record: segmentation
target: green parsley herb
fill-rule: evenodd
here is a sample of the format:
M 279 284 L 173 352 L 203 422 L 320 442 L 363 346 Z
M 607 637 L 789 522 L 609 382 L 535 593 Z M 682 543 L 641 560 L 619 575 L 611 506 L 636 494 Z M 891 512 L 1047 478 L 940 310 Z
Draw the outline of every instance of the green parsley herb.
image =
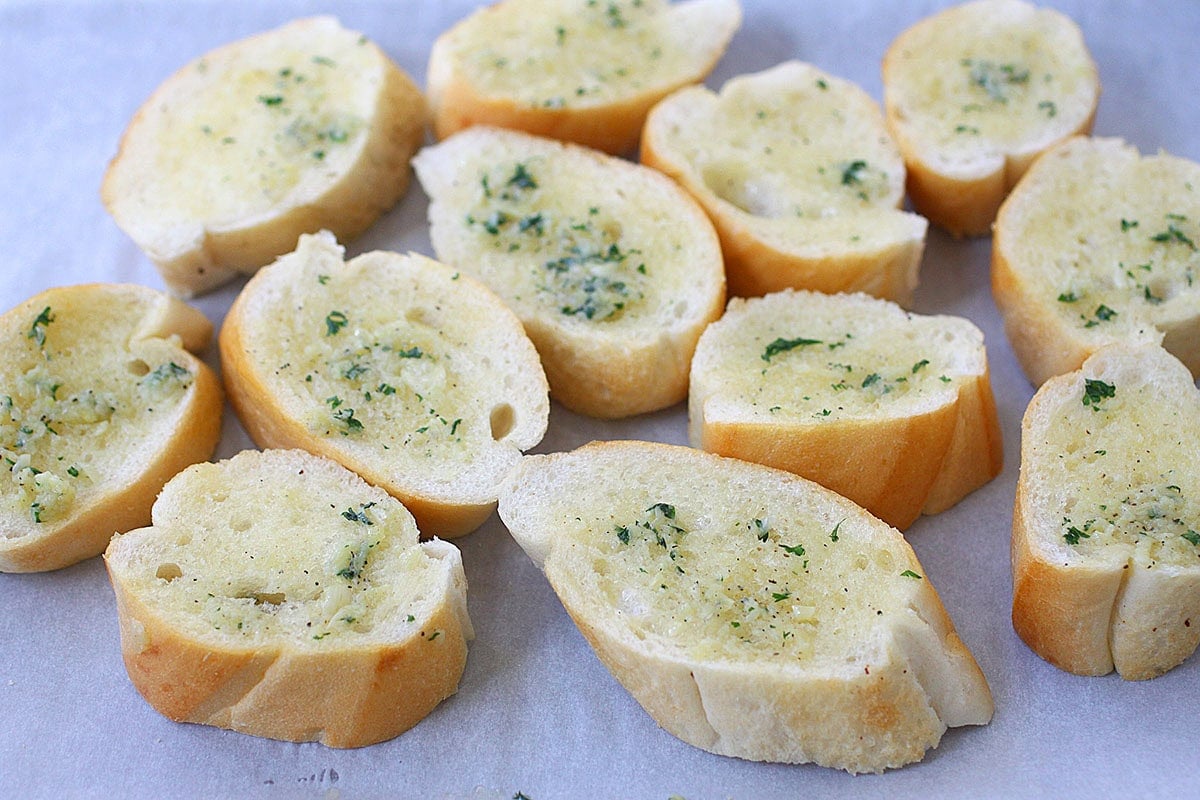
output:
M 1082 400 L 1083 405 L 1092 407 L 1094 411 L 1100 411 L 1099 407 L 1102 401 L 1107 398 L 1111 398 L 1115 396 L 1115 385 L 1098 380 L 1085 378 L 1085 383 L 1084 392 Z
M 332 336 L 340 332 L 348 323 L 348 318 L 345 313 L 335 310 L 329 313 L 325 318 L 325 322 L 327 329 L 326 336 Z
M 903 577 L 907 577 L 917 579 L 919 580 L 923 578 L 921 575 L 911 570 L 906 570 L 899 574 Z
M 802 338 L 789 339 L 777 338 L 766 347 L 761 357 L 762 360 L 769 362 L 772 357 L 799 347 L 821 344 L 821 340 Z

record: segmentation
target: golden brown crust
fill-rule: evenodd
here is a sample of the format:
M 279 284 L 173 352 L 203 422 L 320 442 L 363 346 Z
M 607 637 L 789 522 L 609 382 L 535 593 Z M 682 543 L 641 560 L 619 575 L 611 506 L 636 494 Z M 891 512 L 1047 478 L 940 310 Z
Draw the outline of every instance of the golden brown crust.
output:
M 121 635 L 122 656 L 133 685 L 156 710 L 175 721 L 213 725 L 269 738 L 293 741 L 317 741 L 334 748 L 360 747 L 396 737 L 420 721 L 455 691 L 466 660 L 466 642 L 459 616 L 443 602 L 424 628 L 443 632 L 431 642 L 425 629 L 399 642 L 327 652 L 301 652 L 284 647 L 236 649 L 200 642 L 179 632 L 128 588 L 110 566 L 109 572 L 115 592 Z
M 739 458 L 801 475 L 849 498 L 889 524 L 902 530 L 911 525 L 921 514 L 942 467 L 942 458 L 930 458 L 930 454 L 944 454 L 950 448 L 957 422 L 957 409 L 952 403 L 916 417 L 874 420 L 848 420 L 835 425 L 798 427 L 793 433 L 782 425 L 755 425 L 738 422 L 705 421 L 699 447 L 709 452 Z
M 997 476 L 1002 468 L 1003 444 L 981 333 L 962 320 L 921 318 L 901 311 L 897 306 L 862 295 L 831 297 L 815 293 L 781 293 L 731 304 L 724 318 L 705 333 L 692 366 L 688 433 L 693 445 L 710 452 L 755 462 L 803 476 L 847 497 L 896 528 L 906 529 L 922 514 L 940 513 Z M 836 335 L 825 320 L 844 320 L 854 320 L 855 341 L 867 350 L 840 349 L 835 367 L 848 371 L 830 375 L 837 385 L 823 383 L 820 363 L 795 374 L 793 393 L 817 404 L 810 409 L 778 394 L 781 378 L 769 378 L 756 357 L 746 368 L 748 342 L 760 347 L 778 335 L 780 342 L 802 330 L 825 352 Z M 860 383 L 864 390 L 873 380 L 921 391 L 922 381 L 931 393 L 900 410 L 884 401 L 858 407 L 844 416 L 830 411 L 841 396 L 850 403 Z M 929 357 L 956 364 L 954 378 L 936 372 L 909 350 L 895 350 L 915 324 L 926 325 L 921 335 Z M 770 402 L 782 404 L 765 415 L 760 412 Z M 941 386 L 954 380 L 952 392 Z
M 483 125 L 523 131 L 535 135 L 583 145 L 614 155 L 627 155 L 635 150 L 648 112 L 656 103 L 681 86 L 700 81 L 712 70 L 723 51 L 726 43 L 741 22 L 736 3 L 709 2 L 714 14 L 711 24 L 727 28 L 702 61 L 690 65 L 686 73 L 674 76 L 669 81 L 597 104 L 570 104 L 563 106 L 525 101 L 502 94 L 489 94 L 476 87 L 456 62 L 452 41 L 466 25 L 487 31 L 496 27 L 488 19 L 506 19 L 512 15 L 504 2 L 480 9 L 438 38 L 431 49 L 427 71 L 427 90 L 435 137 L 441 140 L 472 126 Z M 662 13 L 676 13 L 680 9 L 670 9 Z
M 1014 630 L 1031 649 L 1058 668 L 1080 675 L 1103 675 L 1112 671 L 1113 663 L 1108 640 L 1110 618 L 1101 609 L 1112 609 L 1122 580 L 1121 570 L 1083 570 L 1048 562 L 1034 551 L 1032 525 L 1026 517 L 1023 485 L 1019 484 L 1013 514 L 1012 547 L 1013 595 L 1012 618 Z

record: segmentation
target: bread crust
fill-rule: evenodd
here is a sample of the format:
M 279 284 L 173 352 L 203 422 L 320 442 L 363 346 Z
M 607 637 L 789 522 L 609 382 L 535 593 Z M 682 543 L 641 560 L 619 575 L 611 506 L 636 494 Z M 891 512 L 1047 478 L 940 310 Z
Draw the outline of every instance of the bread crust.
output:
M 1002 469 L 1003 442 L 981 335 L 972 343 L 958 320 L 942 322 L 942 329 L 956 331 L 954 360 L 969 365 L 955 372 L 956 391 L 906 410 L 880 409 L 839 418 L 803 418 L 795 411 L 768 420 L 756 415 L 754 408 L 737 393 L 748 388 L 721 374 L 722 368 L 735 360 L 731 349 L 740 326 L 766 319 L 787 320 L 802 317 L 801 309 L 810 308 L 807 334 L 822 330 L 813 312 L 825 306 L 838 309 L 846 320 L 882 319 L 888 307 L 863 296 L 828 297 L 807 293 L 784 293 L 733 304 L 722 322 L 706 331 L 693 364 L 689 402 L 689 435 L 692 445 L 717 454 L 740 458 L 804 476 L 856 502 L 886 522 L 904 531 L 922 514 L 940 513 L 997 476 Z M 911 316 L 902 316 L 887 323 L 899 337 Z M 899 376 L 916 382 L 921 376 L 907 364 L 891 365 L 911 374 Z M 797 333 L 781 321 L 777 332 L 781 337 Z M 752 382 L 760 364 L 738 376 Z M 928 339 L 935 339 L 936 324 L 930 319 Z M 798 385 L 797 394 L 812 390 Z
M 140 316 L 129 322 L 129 358 L 148 355 L 141 348 L 152 347 L 157 356 L 169 351 L 169 358 L 194 376 L 176 412 L 176 422 L 161 441 L 143 442 L 144 448 L 131 453 L 118 478 L 102 481 L 99 490 L 90 491 L 63 520 L 37 524 L 10 518 L 3 523 L 16 535 L 0 537 L 0 572 L 33 572 L 59 569 L 102 553 L 113 534 L 149 524 L 151 505 L 164 484 L 180 470 L 211 457 L 219 441 L 223 400 L 219 380 L 210 368 L 187 350 L 203 350 L 211 335 L 212 325 L 202 313 L 173 298 L 145 287 L 119 284 L 86 284 L 49 289 L 9 311 L 0 325 L 6 336 L 25 337 L 24 326 L 44 308 L 56 309 L 54 314 L 87 314 L 90 305 L 107 304 L 123 307 Z M 168 339 L 177 336 L 178 345 Z M 73 369 L 87 369 L 78 363 Z
M 527 102 L 504 94 L 491 94 L 475 85 L 456 59 L 457 39 L 483 31 L 504 30 L 496 22 L 514 15 L 518 4 L 501 2 L 480 9 L 437 38 L 431 50 L 427 70 L 427 88 L 435 135 L 439 141 L 473 125 L 495 126 L 583 145 L 614 155 L 628 154 L 636 148 L 646 116 L 655 103 L 680 86 L 700 81 L 712 70 L 742 20 L 738 0 L 691 0 L 666 7 L 662 13 L 679 17 L 679 23 L 697 29 L 697 19 L 704 23 L 697 31 L 699 38 L 687 44 L 703 48 L 703 56 L 682 73 L 602 103 L 559 105 Z M 537 17 L 527 21 L 529 25 L 538 25 Z M 525 9 L 536 14 L 536 8 Z
M 705 208 L 720 237 L 729 291 L 738 297 L 758 296 L 790 288 L 836 293 L 863 292 L 910 307 L 918 278 L 926 227 L 925 219 L 897 211 L 904 198 L 904 165 L 898 149 L 892 143 L 879 106 L 857 86 L 795 60 L 756 74 L 734 78 L 716 95 L 699 86 L 679 90 L 656 105 L 642 130 L 640 161 L 673 177 Z M 725 165 L 747 170 L 751 176 L 771 170 L 755 162 L 769 158 L 754 151 L 735 132 L 749 119 L 751 98 L 762 96 L 764 103 L 779 104 L 774 98 L 807 90 L 820 101 L 833 93 L 841 100 L 835 121 L 843 140 L 838 146 L 848 157 L 844 164 L 858 164 L 884 173 L 879 199 L 860 207 L 826 209 L 839 221 L 856 220 L 863 231 L 889 230 L 889 234 L 858 244 L 823 222 L 796 216 L 793 211 L 757 214 L 721 197 L 705 178 L 704 170 L 715 157 L 731 158 L 726 147 L 702 164 L 689 157 L 685 142 L 692 137 L 708 137 L 724 145 L 724 136 L 732 136 L 738 161 Z M 801 94 L 789 104 L 769 112 L 758 109 L 760 127 L 773 115 L 792 120 L 793 126 L 811 123 L 808 118 L 822 112 L 816 99 Z M 789 163 L 796 187 L 836 164 Z M 881 155 L 862 160 L 863 151 L 853 149 L 854 143 Z M 853 175 L 842 182 L 848 187 L 859 179 Z M 813 204 L 824 202 L 813 188 Z M 828 154 L 808 152 L 813 160 Z M 783 182 L 790 179 L 785 175 L 774 175 Z
M 393 738 L 416 724 L 457 689 L 472 632 L 465 611 L 465 583 L 458 549 L 443 541 L 421 543 L 425 555 L 439 561 L 437 584 L 429 589 L 438 600 L 405 636 L 369 635 L 366 640 L 344 640 L 335 647 L 318 646 L 281 634 L 246 640 L 217 633 L 202 636 L 182 625 L 177 613 L 152 603 L 140 585 L 145 579 L 134 560 L 135 551 L 153 537 L 185 534 L 200 520 L 165 519 L 165 509 L 156 508 L 154 529 L 143 529 L 114 539 L 104 557 L 115 595 L 123 659 L 132 683 L 153 708 L 174 721 L 211 725 L 263 737 L 292 741 L 317 741 L 334 748 L 360 747 Z M 284 457 L 311 467 L 317 459 L 307 455 Z M 261 480 L 273 480 L 268 472 Z
M 402 501 L 413 514 L 424 537 L 451 538 L 469 533 L 483 523 L 495 507 L 495 488 L 480 487 L 478 475 L 435 484 L 425 481 L 416 462 L 405 461 L 402 452 L 392 457 L 369 454 L 339 439 L 314 432 L 285 390 L 272 366 L 262 362 L 261 344 L 275 333 L 261 329 L 260 314 L 285 313 L 280 303 L 292 302 L 278 293 L 280 284 L 265 270 L 249 282 L 228 312 L 218 338 L 227 394 L 236 413 L 253 440 L 263 448 L 298 448 L 338 461 Z M 520 427 L 490 443 L 493 457 L 514 458 L 540 440 L 548 421 L 547 387 L 535 352 L 517 320 L 485 286 L 457 273 L 450 279 L 460 288 L 463 313 L 487 306 L 489 318 L 482 320 L 475 334 L 510 352 L 521 362 L 522 374 L 505 375 L 496 366 L 494 402 L 513 402 Z M 343 266 L 341 249 L 328 234 L 302 238 L 295 253 L 270 269 L 287 269 L 315 280 L 316 270 L 344 271 L 362 281 L 367 272 L 374 271 L 371 290 L 361 293 L 364 305 L 374 301 L 367 296 L 374 291 L 396 291 L 385 279 L 389 271 L 398 276 L 421 268 L 449 273 L 449 269 L 428 259 L 413 267 L 406 262 L 420 257 L 385 253 L 367 254 Z M 396 297 L 389 313 L 397 319 L 424 301 L 419 295 Z M 480 361 L 482 350 L 467 355 Z M 312 337 L 319 340 L 322 331 L 314 329 Z M 358 310 L 347 306 L 344 311 L 352 315 Z M 464 462 L 463 473 L 475 467 Z
M 429 116 L 424 96 L 410 78 L 373 43 L 363 40 L 378 62 L 378 75 L 363 77 L 377 83 L 373 108 L 353 161 L 334 174 L 320 169 L 322 159 L 294 165 L 305 175 L 292 191 L 271 206 L 241 217 L 215 202 L 204 215 L 162 219 L 156 218 L 156 198 L 188 190 L 156 172 L 159 128 L 170 121 L 197 86 L 193 75 L 201 63 L 223 67 L 230 61 L 292 37 L 351 35 L 331 17 L 313 17 L 227 45 L 184 66 L 157 89 L 133 117 L 104 176 L 100 197 L 114 218 L 154 262 L 169 290 L 184 297 L 207 292 L 241 274 L 250 274 L 293 249 L 299 235 L 328 228 L 342 241 L 355 238 L 406 193 L 410 178 L 408 161 L 423 141 Z
M 734 657 L 721 651 L 704 657 L 657 633 L 633 633 L 632 622 L 647 613 L 636 598 L 608 608 L 588 576 L 601 539 L 612 535 L 609 529 L 575 533 L 575 515 L 610 525 L 623 519 L 630 494 L 640 495 L 647 485 L 702 485 L 705 501 L 691 510 L 714 525 L 722 525 L 721 509 L 731 491 L 759 496 L 769 509 L 797 520 L 813 514 L 826 531 L 836 519 L 844 536 L 867 525 L 882 551 L 898 546 L 906 555 L 891 564 L 890 569 L 921 569 L 902 537 L 857 506 L 815 484 L 788 473 L 675 446 L 642 442 L 597 442 L 570 453 L 528 457 L 500 501 L 500 516 L 522 547 L 542 569 L 577 626 L 608 669 L 663 728 L 684 741 L 711 752 L 755 760 L 819 764 L 854 772 L 878 772 L 918 760 L 938 741 L 948 725 L 983 724 L 991 718 L 992 704 L 983 675 L 954 630 L 933 588 L 924 580 L 903 588 L 917 590 L 893 628 L 863 632 L 843 658 L 813 663 L 790 658 Z M 706 624 L 705 609 L 682 609 L 688 626 Z M 696 566 L 684 556 L 678 561 L 687 569 Z M 600 496 L 607 498 L 597 509 L 590 505 Z M 876 549 L 855 539 L 854 548 Z
M 916 210 L 955 236 L 987 236 L 1003 200 L 1039 154 L 1070 137 L 1091 131 L 1100 93 L 1099 74 L 1077 26 L 1064 15 L 1017 0 L 978 0 L 949 8 L 920 21 L 901 33 L 889 46 L 882 63 L 886 117 L 906 162 L 908 195 Z M 921 130 L 922 116 L 933 112 L 918 107 L 909 95 L 917 89 L 909 84 L 920 75 L 950 71 L 950 56 L 968 66 L 973 50 L 956 47 L 957 42 L 981 49 L 984 35 L 999 43 L 1007 37 L 1046 36 L 1054 57 L 1062 59 L 1066 68 L 1080 73 L 1080 98 L 1070 95 L 1041 101 L 1045 119 L 1033 121 L 1022 135 L 1007 142 L 984 130 L 986 137 L 970 157 L 955 154 Z M 971 81 L 986 90 L 982 98 L 1007 104 L 1002 85 L 1029 84 L 1029 73 L 1017 62 L 989 66 L 1009 69 L 1008 77 L 972 76 Z M 978 137 L 981 132 L 972 119 L 953 128 Z M 947 105 L 939 111 L 950 116 L 957 110 Z M 1031 38 L 1036 53 L 1044 45 Z M 967 56 L 954 55 L 961 48 Z
M 1146 555 L 1150 550 L 1118 543 L 1085 554 L 1059 542 L 1066 522 L 1087 526 L 1072 517 L 1060 523 L 1062 516 L 1084 502 L 1080 495 L 1087 487 L 1064 482 L 1081 481 L 1062 463 L 1047 464 L 1047 432 L 1056 428 L 1089 425 L 1077 447 L 1083 453 L 1103 445 L 1096 453 L 1105 458 L 1120 433 L 1098 438 L 1112 422 L 1072 419 L 1067 409 L 1081 404 L 1085 379 L 1109 382 L 1122 394 L 1140 381 L 1150 388 L 1139 400 L 1177 407 L 1185 416 L 1200 405 L 1190 378 L 1184 367 L 1158 346 L 1115 346 L 1099 350 L 1077 371 L 1048 379 L 1031 401 L 1022 423 L 1022 460 L 1014 507 L 1011 550 L 1013 582 L 1012 618 L 1014 629 L 1034 652 L 1060 669 L 1080 675 L 1099 676 L 1115 670 L 1126 680 L 1143 680 L 1161 675 L 1192 655 L 1200 639 L 1195 620 L 1200 620 L 1200 552 L 1191 566 Z M 1126 432 L 1133 455 L 1114 456 L 1132 461 L 1136 454 L 1153 452 L 1158 431 L 1130 423 Z M 1185 496 L 1196 488 L 1191 464 L 1179 464 L 1176 491 Z M 1126 466 L 1112 479 L 1131 492 L 1141 480 Z M 1178 524 L 1196 527 L 1199 520 L 1186 516 Z M 1061 475 L 1046 475 L 1047 468 L 1057 467 Z

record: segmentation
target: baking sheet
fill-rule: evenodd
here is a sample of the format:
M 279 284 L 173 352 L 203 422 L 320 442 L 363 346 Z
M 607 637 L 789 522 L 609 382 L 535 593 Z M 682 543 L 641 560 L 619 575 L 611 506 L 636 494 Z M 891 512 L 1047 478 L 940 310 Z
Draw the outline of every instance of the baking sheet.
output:
M 0 796 L 512 798 L 519 791 L 533 800 L 567 797 L 649 798 L 877 797 L 1176 797 L 1200 795 L 1200 657 L 1149 683 L 1068 676 L 1027 651 L 1011 629 L 1008 546 L 1022 412 L 1033 392 L 1009 350 L 988 287 L 989 240 L 957 241 L 931 230 L 915 310 L 967 316 L 985 331 L 1007 460 L 1002 475 L 952 509 L 914 524 L 907 535 L 992 687 L 997 714 L 987 727 L 951 730 L 923 762 L 879 776 L 853 776 L 820 767 L 760 764 L 706 754 L 662 732 L 603 668 L 568 619 L 550 588 L 495 518 L 457 544 L 463 549 L 476 634 L 459 692 L 413 729 L 390 742 L 352 751 L 265 740 L 208 727 L 172 723 L 154 712 L 131 687 L 120 660 L 113 598 L 99 558 L 50 574 L 0 575 Z M 371 2 L 0 2 L 0 238 L 7 262 L 0 272 L 0 306 L 6 309 L 51 285 L 97 280 L 132 281 L 163 288 L 156 271 L 106 215 L 97 197 L 101 175 L 129 118 L 157 84 L 185 61 L 228 41 L 313 13 L 331 13 L 374 39 L 422 85 L 428 48 L 435 35 L 478 4 L 464 0 Z M 1053 2 L 1080 23 L 1105 83 L 1095 132 L 1200 161 L 1200 77 L 1193 54 L 1200 29 L 1200 2 Z M 880 99 L 879 61 L 892 36 L 945 2 L 743 0 L 745 21 L 709 85 L 795 57 L 857 82 Z M 585 419 L 555 406 L 541 452 L 569 449 L 593 439 L 634 438 L 686 443 L 684 407 L 615 423 Z M 348 251 L 382 248 L 431 254 L 425 223 L 426 200 L 416 182 L 407 197 Z M 233 285 L 195 302 L 218 325 L 239 287 Z M 228 414 L 218 457 L 253 445 Z

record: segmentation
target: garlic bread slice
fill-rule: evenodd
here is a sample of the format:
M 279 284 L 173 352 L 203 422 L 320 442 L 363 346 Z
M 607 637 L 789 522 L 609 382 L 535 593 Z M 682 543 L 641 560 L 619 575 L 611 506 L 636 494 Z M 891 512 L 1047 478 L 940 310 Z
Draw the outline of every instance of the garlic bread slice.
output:
M 517 319 L 496 295 L 467 275 L 424 257 L 376 251 L 344 262 L 343 250 L 328 232 L 302 236 L 296 250 L 260 272 L 244 288 L 227 315 L 219 339 L 224 377 L 231 402 L 253 440 L 262 447 L 301 448 L 336 460 L 405 502 L 425 536 L 455 537 L 475 529 L 493 511 L 499 487 L 524 450 L 538 444 L 547 428 L 549 408 L 546 380 L 534 348 Z
M 956 633 L 926 573 L 901 535 L 844 498 L 788 473 L 675 445 L 607 441 L 571 452 L 525 458 L 500 499 L 499 514 L 516 540 L 542 570 L 576 624 L 609 670 L 664 729 L 692 745 L 717 753 L 754 760 L 818 764 L 854 772 L 879 772 L 921 759 L 948 727 L 988 723 L 993 704 L 984 676 Z
M 25 572 L 57 569 L 100 554 L 114 533 L 148 524 L 153 500 L 166 481 L 186 466 L 209 458 L 218 444 L 223 403 L 218 380 L 210 368 L 191 353 L 206 347 L 213 327 L 200 311 L 151 288 L 120 284 L 85 284 L 48 289 L 0 316 L 0 450 L 5 458 L 0 471 L 0 571 Z
M 172 720 L 206 724 L 275 739 L 321 742 L 332 747 L 357 747 L 389 739 L 414 725 L 457 689 L 472 631 L 466 605 L 466 584 L 458 548 L 439 540 L 420 543 L 413 518 L 400 503 L 333 462 L 301 451 L 246 451 L 226 461 L 193 466 L 169 482 L 154 506 L 153 525 L 114 538 L 104 557 L 116 598 L 123 658 L 132 683 L 154 708 Z

